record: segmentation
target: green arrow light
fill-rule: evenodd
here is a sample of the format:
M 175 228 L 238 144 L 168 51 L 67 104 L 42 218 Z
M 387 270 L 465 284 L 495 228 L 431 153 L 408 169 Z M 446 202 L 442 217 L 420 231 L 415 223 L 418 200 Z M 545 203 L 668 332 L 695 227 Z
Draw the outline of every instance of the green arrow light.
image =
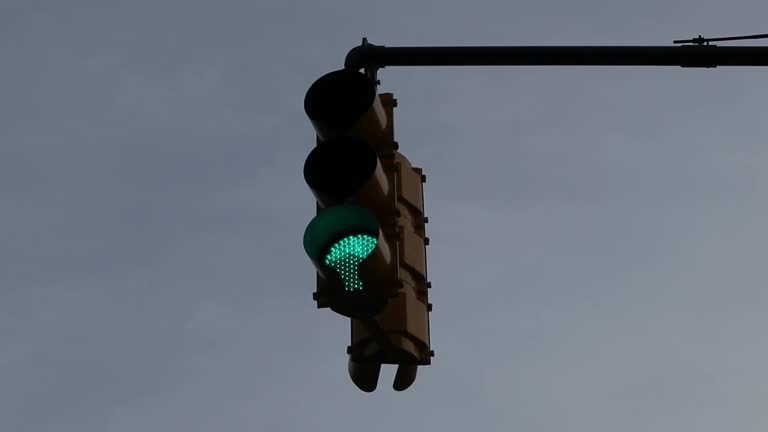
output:
M 377 246 L 381 233 L 379 224 L 375 214 L 369 209 L 352 205 L 341 205 L 322 210 L 311 220 L 304 233 L 303 242 L 305 251 L 320 273 L 324 278 L 328 276 L 325 272 L 332 270 L 338 273 L 343 288 L 348 292 L 362 291 L 365 287 L 359 273 L 361 263 L 369 258 Z
M 359 276 L 359 266 L 362 261 L 371 254 L 375 248 L 378 240 L 372 236 L 364 234 L 359 234 L 345 237 L 334 244 L 330 249 L 324 260 L 326 265 L 338 272 L 347 291 L 355 291 L 363 289 L 363 283 Z

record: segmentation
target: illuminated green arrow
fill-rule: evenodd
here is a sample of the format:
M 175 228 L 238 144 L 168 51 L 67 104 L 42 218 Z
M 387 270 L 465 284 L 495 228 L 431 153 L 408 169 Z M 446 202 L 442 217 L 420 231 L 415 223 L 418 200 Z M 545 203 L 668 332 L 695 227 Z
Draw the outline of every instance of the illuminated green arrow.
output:
M 325 264 L 337 271 L 342 279 L 345 289 L 348 291 L 363 290 L 363 283 L 359 276 L 359 266 L 362 261 L 369 256 L 375 248 L 378 240 L 372 236 L 364 234 L 359 234 L 345 237 L 334 244 L 330 249 L 324 260 Z
M 339 274 L 345 290 L 349 292 L 361 291 L 365 288 L 364 283 L 360 276 L 360 264 L 371 255 L 377 246 L 379 239 L 379 224 L 374 214 L 368 209 L 351 205 L 343 205 L 326 209 L 316 216 L 310 223 L 305 231 L 304 238 L 304 246 L 308 255 L 316 264 L 325 266 L 335 271 Z

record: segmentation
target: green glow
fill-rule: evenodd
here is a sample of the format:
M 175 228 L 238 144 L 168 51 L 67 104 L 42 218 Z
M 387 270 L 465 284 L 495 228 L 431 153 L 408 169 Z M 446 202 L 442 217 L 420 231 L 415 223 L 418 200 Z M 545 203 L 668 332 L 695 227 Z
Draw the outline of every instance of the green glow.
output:
M 358 274 L 358 267 L 363 260 L 370 255 L 375 248 L 378 240 L 372 236 L 364 234 L 359 234 L 350 236 L 344 237 L 333 245 L 325 258 L 325 264 L 337 271 L 341 277 L 346 291 L 354 291 L 363 289 L 363 283 Z

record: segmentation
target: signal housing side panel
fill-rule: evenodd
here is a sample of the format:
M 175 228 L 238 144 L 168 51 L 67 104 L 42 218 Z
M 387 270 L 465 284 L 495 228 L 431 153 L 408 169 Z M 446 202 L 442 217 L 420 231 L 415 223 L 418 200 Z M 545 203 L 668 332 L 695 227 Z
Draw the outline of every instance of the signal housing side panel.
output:
M 397 294 L 376 317 L 376 321 L 386 335 L 385 348 L 368 330 L 362 322 L 352 319 L 352 342 L 348 351 L 354 361 L 393 364 L 412 364 L 427 365 L 431 363 L 432 352 L 430 348 L 428 287 L 426 253 L 425 221 L 423 203 L 423 177 L 421 169 L 413 167 L 406 157 L 396 150 L 393 131 L 393 108 L 397 105 L 391 94 L 380 94 L 380 98 L 387 116 L 387 128 L 382 135 L 382 142 L 378 143 L 377 150 L 392 187 L 396 192 L 396 224 L 392 227 L 381 227 L 390 240 L 389 244 L 398 250 L 398 275 L 402 286 Z

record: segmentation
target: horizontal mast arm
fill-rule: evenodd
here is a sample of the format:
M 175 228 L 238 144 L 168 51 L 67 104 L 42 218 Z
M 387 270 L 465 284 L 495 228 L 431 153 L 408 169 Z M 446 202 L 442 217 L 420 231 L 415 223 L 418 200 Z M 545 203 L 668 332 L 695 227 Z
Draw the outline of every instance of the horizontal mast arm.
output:
M 373 45 L 364 41 L 363 45 L 353 48 L 348 54 L 345 61 L 345 67 L 350 69 L 379 68 L 390 66 L 672 66 L 706 68 L 713 68 L 719 66 L 768 66 L 768 47 L 725 47 L 712 45 L 652 46 L 529 46 L 391 47 Z

